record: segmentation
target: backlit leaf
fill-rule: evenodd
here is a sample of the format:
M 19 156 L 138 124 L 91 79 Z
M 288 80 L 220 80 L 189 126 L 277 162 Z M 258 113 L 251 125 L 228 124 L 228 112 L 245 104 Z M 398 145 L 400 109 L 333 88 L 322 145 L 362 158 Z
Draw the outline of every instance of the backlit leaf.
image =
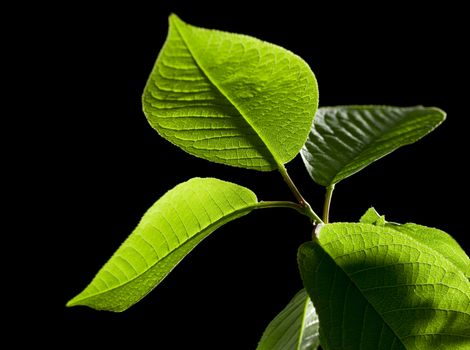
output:
M 385 216 L 383 215 L 379 215 L 377 211 L 373 208 L 369 208 L 363 216 L 361 217 L 360 222 L 362 223 L 371 224 L 379 226 L 384 226 L 386 222 L 385 220 Z
M 468 256 L 456 241 L 448 234 L 438 229 L 423 226 L 412 223 L 403 224 L 403 225 L 388 223 L 386 226 L 409 236 L 423 244 L 427 245 L 442 256 L 440 257 L 448 260 L 465 273 L 467 277 L 470 277 L 470 261 Z
M 78 295 L 69 302 L 67 306 L 83 305 L 98 309 L 113 311 L 124 311 L 142 298 L 164 279 L 179 262 L 199 243 L 212 232 L 226 223 L 249 213 L 258 203 L 255 194 L 246 188 L 227 182 L 211 178 L 194 178 L 177 186 L 165 194 L 147 211 L 134 231 L 101 269 L 91 283 Z
M 385 226 L 408 235 L 423 244 L 427 245 L 431 248 L 440 253 L 442 257 L 450 261 L 461 270 L 470 278 L 470 262 L 469 258 L 465 252 L 455 240 L 448 234 L 441 230 L 411 223 L 402 224 L 387 222 L 384 215 L 379 215 L 374 208 L 370 208 L 361 218 L 359 222 L 373 224 L 379 226 Z
M 319 335 L 318 331 L 319 327 L 318 318 L 313 305 L 306 291 L 303 289 L 294 296 L 294 297 L 289 303 L 270 323 L 266 329 L 258 345 L 257 350 L 314 350 L 318 348 L 319 344 Z
M 233 166 L 265 171 L 276 169 L 279 165 L 290 161 L 298 154 L 307 137 L 318 102 L 318 93 L 316 80 L 308 65 L 298 56 L 278 46 L 244 35 L 200 28 L 187 24 L 172 14 L 167 39 L 161 51 L 145 88 L 143 99 L 144 112 L 151 125 L 165 138 L 191 154 L 208 160 Z

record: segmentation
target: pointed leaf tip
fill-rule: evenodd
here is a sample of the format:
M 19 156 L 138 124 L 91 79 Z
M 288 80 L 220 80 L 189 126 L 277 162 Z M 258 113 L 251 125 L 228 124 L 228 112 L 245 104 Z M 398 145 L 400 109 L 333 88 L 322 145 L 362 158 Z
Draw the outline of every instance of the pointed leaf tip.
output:
M 185 25 L 185 23 L 177 14 L 173 13 L 171 13 L 169 17 L 169 21 L 170 25 L 173 24 L 184 23 Z
M 375 209 L 376 208 L 370 207 L 366 212 L 360 219 L 361 223 L 377 225 L 378 226 L 384 226 L 386 222 L 385 220 L 385 216 L 384 215 L 380 215 Z
M 173 188 L 158 200 L 145 214 L 136 228 L 98 273 L 93 280 L 82 292 L 67 303 L 67 307 L 81 305 L 97 309 L 119 312 L 125 310 L 140 300 L 165 278 L 171 271 L 192 249 L 212 232 L 226 223 L 247 214 L 256 207 L 258 202 L 255 194 L 247 188 L 228 182 L 211 178 L 194 178 Z

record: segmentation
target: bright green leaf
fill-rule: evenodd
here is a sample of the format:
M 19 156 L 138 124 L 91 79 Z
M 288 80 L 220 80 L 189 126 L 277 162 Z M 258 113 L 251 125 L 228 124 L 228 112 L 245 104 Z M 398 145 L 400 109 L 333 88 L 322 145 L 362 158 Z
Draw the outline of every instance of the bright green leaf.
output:
M 248 36 L 200 28 L 189 25 L 172 14 L 167 39 L 159 55 L 143 94 L 144 113 L 152 126 L 165 138 L 189 153 L 214 162 L 263 171 L 273 170 L 294 158 L 305 142 L 318 104 L 318 92 L 316 80 L 308 65 L 299 57 L 285 49 Z
M 462 271 L 466 274 L 467 277 L 470 277 L 470 260 L 466 253 L 452 237 L 443 231 L 435 228 L 426 227 L 412 223 L 408 223 L 403 225 L 387 223 L 387 227 L 391 228 L 409 236 L 423 244 L 428 246 L 440 254 L 440 258 L 449 260 L 451 262 Z
M 373 208 L 369 208 L 366 212 L 361 218 L 360 221 L 361 223 L 377 225 L 378 226 L 384 226 L 386 222 L 385 220 L 385 216 L 383 215 L 379 215 L 377 211 Z
M 408 235 L 423 244 L 427 245 L 431 248 L 440 253 L 442 257 L 450 261 L 461 270 L 470 278 L 470 260 L 466 253 L 454 239 L 448 234 L 438 229 L 419 225 L 413 223 L 401 224 L 393 223 L 385 221 L 385 216 L 380 216 L 374 208 L 369 208 L 365 214 L 361 217 L 360 222 L 363 223 L 367 223 L 379 226 L 386 226 Z
M 463 272 L 431 246 L 393 228 L 364 224 L 335 223 L 323 226 L 319 240 L 320 244 L 313 242 L 306 243 L 299 248 L 299 266 L 304 284 L 309 294 L 314 296 L 314 304 L 320 320 L 320 338 L 322 346 L 325 350 L 347 349 L 470 349 L 470 283 Z
M 437 127 L 445 118 L 445 113 L 441 110 L 436 108 L 414 107 L 404 108 L 384 106 L 340 106 L 321 108 L 317 111 L 311 131 L 301 153 L 306 167 L 314 181 L 323 186 L 331 186 L 352 175 L 382 157 L 402 146 L 414 143 Z
M 258 345 L 257 350 L 314 350 L 318 348 L 319 344 L 319 335 L 318 331 L 319 327 L 318 318 L 312 303 L 305 290 L 303 289 L 294 296 L 294 297 L 289 303 L 270 323 L 266 329 Z
M 173 188 L 158 200 L 144 215 L 137 227 L 99 272 L 90 284 L 78 295 L 69 302 L 67 306 L 83 305 L 98 309 L 113 311 L 123 311 L 139 301 L 166 277 L 171 271 L 195 246 L 216 229 L 228 222 L 247 214 L 257 206 L 257 199 L 254 193 L 243 187 L 213 178 L 194 178 Z

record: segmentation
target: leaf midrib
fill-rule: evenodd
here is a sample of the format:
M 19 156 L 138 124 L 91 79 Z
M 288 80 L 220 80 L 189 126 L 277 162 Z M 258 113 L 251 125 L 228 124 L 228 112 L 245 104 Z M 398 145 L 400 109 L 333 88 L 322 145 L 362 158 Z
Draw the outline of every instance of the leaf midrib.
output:
M 283 164 L 279 159 L 278 161 L 276 154 L 265 140 L 249 118 L 243 114 L 238 105 L 232 100 L 224 89 L 219 86 L 200 61 L 200 59 L 194 52 L 189 44 L 187 39 L 182 31 L 180 30 L 178 22 L 174 20 L 175 27 L 182 39 L 185 45 L 190 52 L 195 62 L 207 78 L 217 89 L 229 102 L 238 112 L 249 126 L 252 129 L 269 152 L 273 158 L 278 168 L 282 168 Z M 183 22 L 185 26 L 190 26 L 189 25 Z M 179 22 L 180 21 L 178 17 Z
M 341 265 L 337 264 L 333 258 L 323 247 L 325 243 L 322 243 L 322 248 L 328 255 L 333 262 L 345 275 L 349 281 L 353 284 L 360 294 L 380 317 L 387 326 L 397 338 L 406 349 L 406 347 L 403 342 L 402 338 L 399 337 L 391 326 L 387 322 L 382 316 L 382 314 L 378 312 L 374 306 L 369 300 L 362 292 L 361 290 L 354 281 L 354 280 L 350 278 L 349 274 L 343 269 Z M 403 237 L 407 240 L 411 240 L 420 247 L 430 250 L 435 253 L 442 257 L 440 253 L 431 247 L 427 245 L 400 231 L 394 229 L 390 227 L 386 227 L 389 230 L 394 232 L 390 234 L 397 234 Z M 458 268 L 454 263 L 445 258 L 444 260 L 448 263 L 453 267 L 465 277 L 466 277 L 465 273 Z M 364 225 L 368 225 L 375 226 L 370 224 L 362 224 Z M 334 241 L 330 241 L 326 243 L 327 244 Z
M 297 343 L 296 350 L 300 350 L 301 348 L 303 338 L 305 329 L 305 324 L 307 311 L 309 304 L 310 299 L 307 293 L 305 293 L 306 295 L 305 299 L 303 303 L 303 312 L 302 316 L 300 333 L 298 339 Z
M 359 287 L 354 281 L 354 280 L 350 278 L 349 274 L 344 270 L 342 266 L 337 263 L 336 262 L 334 258 L 323 248 L 324 244 L 323 242 L 320 246 L 322 249 L 332 261 L 336 267 L 337 266 L 340 269 L 353 286 L 356 288 L 360 295 L 364 298 L 367 303 L 371 307 L 384 323 L 391 331 L 400 342 L 405 349 L 406 349 L 406 347 L 403 342 L 402 340 L 395 331 L 388 323 L 383 317 L 382 315 L 369 300 Z M 328 242 L 329 243 L 333 241 Z
M 215 230 L 226 223 L 232 220 L 229 219 L 236 217 L 236 216 L 245 212 L 250 212 L 258 206 L 258 203 L 256 203 L 241 209 L 234 211 L 228 215 L 222 217 L 209 225 L 203 229 L 199 232 L 192 236 L 181 245 L 180 245 L 162 258 L 157 261 L 153 264 L 149 265 L 142 273 L 138 274 L 127 281 L 121 284 L 119 284 L 113 287 L 100 292 L 94 293 L 85 297 L 78 299 L 74 300 L 72 299 L 67 305 L 74 305 L 81 301 L 93 298 L 94 297 L 112 292 L 116 289 L 121 288 L 129 284 L 135 280 L 141 277 L 155 267 L 160 263 L 171 257 L 174 252 L 179 249 L 186 246 L 189 243 L 203 234 L 206 233 L 212 229 Z
M 373 136 L 374 137 L 369 138 L 370 142 L 363 143 L 358 147 L 359 151 L 356 156 L 353 157 L 348 163 L 344 164 L 338 172 L 333 178 L 330 185 L 333 185 L 341 181 L 342 173 L 360 158 L 363 154 L 365 149 L 369 148 L 373 144 L 385 134 L 383 131 L 378 134 Z M 402 121 L 400 120 L 394 121 L 391 130 L 395 130 L 400 123 Z M 365 168 L 368 164 L 360 166 L 355 172 L 354 170 L 353 174 Z M 374 161 L 378 160 L 394 151 L 392 150 L 384 154 Z M 388 108 L 386 106 L 381 106 L 380 109 Z M 331 107 L 329 109 L 335 109 L 337 108 Z M 367 108 L 360 108 L 364 110 L 367 110 Z M 357 110 L 358 108 L 352 107 Z
M 371 138 L 371 141 L 367 143 L 360 147 L 360 151 L 351 161 L 344 165 L 342 170 L 333 178 L 333 183 L 336 183 L 340 181 L 336 181 L 338 176 L 343 174 L 341 172 L 348 168 L 359 159 L 363 155 L 365 150 L 369 148 L 386 134 L 390 132 L 393 132 L 397 130 L 397 128 L 407 120 L 407 118 L 401 118 L 400 120 L 395 120 L 391 123 L 392 127 L 387 132 L 383 132 Z M 380 155 L 374 162 L 382 158 L 396 150 L 396 146 L 385 153 Z M 364 168 L 369 164 L 367 164 L 360 167 L 352 173 L 354 174 Z M 430 110 L 430 113 L 426 115 L 422 116 L 422 118 L 427 118 L 432 115 Z M 427 132 L 428 133 L 432 132 L 438 125 L 437 125 Z M 411 142 L 407 142 L 401 145 L 402 146 L 409 145 Z M 383 106 L 382 109 L 387 108 L 387 106 Z

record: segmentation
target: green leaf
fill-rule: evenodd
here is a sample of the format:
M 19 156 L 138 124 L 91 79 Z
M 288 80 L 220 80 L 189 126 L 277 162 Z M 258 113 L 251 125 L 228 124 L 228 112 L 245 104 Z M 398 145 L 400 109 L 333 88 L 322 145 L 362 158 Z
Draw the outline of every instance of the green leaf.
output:
M 443 231 L 433 228 L 423 226 L 412 223 L 409 223 L 401 225 L 388 223 L 386 226 L 407 235 L 419 242 L 428 246 L 441 255 L 441 257 L 446 259 L 453 263 L 458 268 L 463 271 L 466 276 L 470 278 L 470 260 L 466 253 L 452 237 Z
M 304 284 L 309 294 L 314 296 L 313 300 L 320 320 L 320 338 L 322 346 L 325 350 L 346 349 L 470 349 L 470 283 L 461 270 L 431 246 L 423 243 L 406 234 L 392 228 L 365 224 L 336 223 L 323 226 L 318 243 L 310 242 L 303 244 L 299 250 L 299 266 Z
M 306 168 L 315 182 L 326 187 L 331 186 L 352 175 L 382 157 L 401 147 L 415 142 L 436 128 L 445 118 L 445 113 L 441 110 L 436 108 L 414 107 L 404 108 L 384 106 L 340 106 L 320 108 L 317 112 L 307 141 L 301 152 Z
M 360 223 L 367 223 L 379 226 L 385 226 L 408 235 L 423 244 L 427 245 L 438 253 L 440 253 L 443 258 L 447 259 L 462 271 L 470 278 L 470 260 L 466 253 L 454 239 L 448 234 L 441 230 L 411 223 L 403 224 L 393 223 L 385 221 L 385 216 L 380 216 L 374 208 L 370 208 L 360 219 Z
M 304 288 L 294 296 L 294 297 L 289 303 L 270 323 L 266 329 L 258 345 L 257 350 L 315 350 L 320 346 L 318 329 L 319 327 L 318 318 L 313 305 Z
M 373 208 L 371 206 L 366 212 L 360 219 L 361 223 L 377 225 L 378 226 L 384 226 L 386 222 L 385 220 L 385 216 L 384 215 L 380 216 L 377 211 Z
M 169 19 L 170 24 L 168 37 L 158 57 L 143 94 L 143 110 L 150 124 L 165 138 L 189 153 L 208 160 L 233 166 L 265 171 L 273 170 L 294 158 L 305 142 L 318 104 L 318 92 L 316 80 L 308 65 L 299 57 L 285 49 L 248 36 L 195 27 L 185 23 L 174 14 Z
M 101 269 L 91 283 L 78 295 L 68 302 L 67 306 L 83 305 L 102 310 L 117 311 L 124 311 L 142 298 L 164 279 L 179 262 L 200 242 L 215 230 L 226 223 L 249 213 L 258 203 L 255 194 L 246 188 L 227 182 L 211 178 L 195 178 L 177 186 L 165 194 L 147 211 L 134 231 Z

